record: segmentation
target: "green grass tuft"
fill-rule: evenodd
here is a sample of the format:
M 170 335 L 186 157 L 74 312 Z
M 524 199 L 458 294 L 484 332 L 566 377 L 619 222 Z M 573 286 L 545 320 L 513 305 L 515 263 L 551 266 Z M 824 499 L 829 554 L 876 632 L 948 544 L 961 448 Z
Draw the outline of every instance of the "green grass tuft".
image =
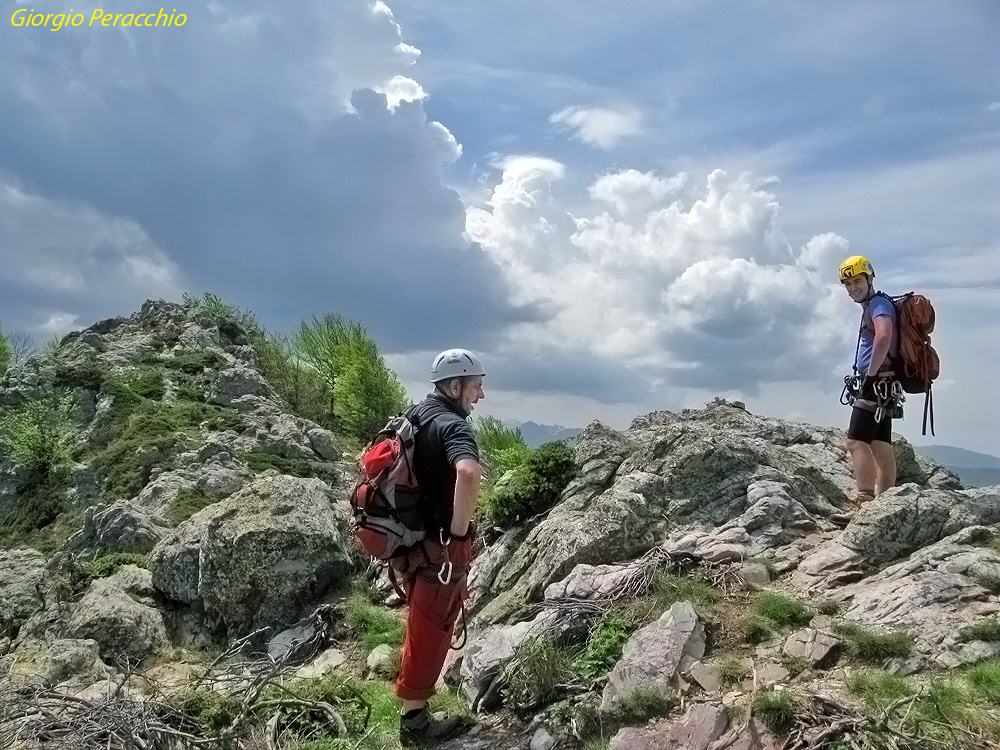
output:
M 628 690 L 618 697 L 614 704 L 613 715 L 621 722 L 627 724 L 638 724 L 655 717 L 667 716 L 676 704 L 676 700 L 672 697 L 662 688 L 655 685 L 639 685 Z
M 774 634 L 771 622 L 764 618 L 753 615 L 748 615 L 742 620 L 741 627 L 744 639 L 749 643 L 754 644 L 762 643 L 772 638 Z
M 847 678 L 845 685 L 849 693 L 861 699 L 868 708 L 877 711 L 883 710 L 897 701 L 908 696 L 915 694 L 916 688 L 910 680 L 900 675 L 884 670 L 862 670 L 853 673 Z
M 737 685 L 751 676 L 751 669 L 744 659 L 734 657 L 730 657 L 721 661 L 718 666 L 720 679 L 724 685 Z
M 719 592 L 715 589 L 702 577 L 695 575 L 680 575 L 666 571 L 658 571 L 652 581 L 650 592 L 657 607 L 663 611 L 668 609 L 677 602 L 688 601 L 697 609 L 710 612 L 721 599 Z
M 798 708 L 798 700 L 792 692 L 787 690 L 769 690 L 756 695 L 752 702 L 751 707 L 752 714 L 773 731 L 781 732 L 789 729 L 795 718 Z
M 81 565 L 78 573 L 81 583 L 85 585 L 96 579 L 110 576 L 126 565 L 134 565 L 145 569 L 147 562 L 146 554 L 123 552 L 113 552 L 96 558 Z
M 906 657 L 912 652 L 914 641 L 913 636 L 905 631 L 882 632 L 850 623 L 842 623 L 835 626 L 835 631 L 844 638 L 847 651 L 853 656 L 866 661 L 879 661 L 896 657 Z
M 986 702 L 996 705 L 1000 705 L 1000 660 L 992 660 L 979 663 L 969 668 L 965 674 L 965 678 L 971 687 L 974 694 Z
M 504 700 L 508 705 L 518 708 L 530 708 L 540 705 L 550 703 L 560 697 L 561 686 L 569 682 L 572 677 L 572 658 L 568 649 L 553 638 L 541 637 L 524 642 L 518 649 L 514 657 L 508 665 L 505 674 Z
M 991 642 L 1000 642 L 1000 618 L 996 617 L 991 617 L 965 627 L 959 631 L 958 638 L 960 642 L 980 641 Z
M 370 651 L 381 644 L 387 644 L 395 648 L 402 645 L 405 634 L 405 622 L 391 610 L 373 603 L 366 597 L 360 594 L 353 594 L 347 600 L 345 606 L 346 620 L 349 628 L 365 650 Z
M 179 491 L 163 510 L 163 518 L 174 526 L 179 525 L 201 510 L 217 501 L 200 487 L 185 487 Z
M 779 626 L 793 626 L 806 625 L 812 618 L 812 611 L 803 603 L 789 596 L 775 592 L 762 592 L 753 600 L 751 611 L 755 616 L 766 619 Z

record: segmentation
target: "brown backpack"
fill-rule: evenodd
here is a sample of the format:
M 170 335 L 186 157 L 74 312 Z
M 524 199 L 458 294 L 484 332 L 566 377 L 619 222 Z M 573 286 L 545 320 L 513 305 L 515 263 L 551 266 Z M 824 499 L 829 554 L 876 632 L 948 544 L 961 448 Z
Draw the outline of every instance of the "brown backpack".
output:
M 897 354 L 891 358 L 891 364 L 904 391 L 908 393 L 925 393 L 925 399 L 922 434 L 926 434 L 928 415 L 930 415 L 931 432 L 934 436 L 932 385 L 940 373 L 940 358 L 929 341 L 935 325 L 935 311 L 930 301 L 925 296 L 911 292 L 891 297 L 881 292 L 876 293 L 891 300 L 896 310 L 896 328 Z

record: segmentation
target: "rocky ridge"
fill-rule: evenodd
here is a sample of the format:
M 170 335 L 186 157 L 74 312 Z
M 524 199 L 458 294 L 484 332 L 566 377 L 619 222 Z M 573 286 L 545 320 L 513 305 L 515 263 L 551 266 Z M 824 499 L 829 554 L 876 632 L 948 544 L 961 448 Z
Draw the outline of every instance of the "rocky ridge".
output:
M 450 662 L 447 676 L 482 714 L 481 729 L 450 746 L 480 750 L 574 746 L 579 740 L 542 703 L 527 724 L 493 721 L 522 647 L 534 639 L 585 640 L 601 612 L 644 595 L 658 573 L 695 574 L 718 584 L 725 606 L 743 605 L 767 589 L 815 606 L 822 601 L 834 615 L 814 610 L 797 626 L 775 628 L 757 643 L 734 646 L 724 618 L 685 598 L 661 607 L 632 632 L 603 681 L 565 710 L 609 712 L 636 686 L 654 687 L 689 704 L 688 711 L 621 729 L 609 742 L 615 750 L 648 748 L 777 747 L 780 741 L 756 718 L 744 719 L 749 699 L 775 684 L 807 695 L 814 714 L 841 717 L 854 702 L 845 694 L 847 625 L 910 633 L 914 647 L 904 656 L 882 660 L 905 675 L 962 667 L 1000 654 L 1000 642 L 965 638 L 966 628 L 993 621 L 1000 608 L 1000 487 L 964 490 L 956 477 L 897 440 L 898 485 L 867 506 L 843 529 L 830 520 L 848 505 L 852 484 L 842 431 L 757 416 L 738 403 L 716 400 L 704 409 L 648 413 L 620 432 L 595 421 L 579 435 L 574 448 L 579 471 L 550 512 L 493 540 L 475 562 L 466 646 Z M 78 444 L 71 465 L 47 487 L 59 511 L 51 523 L 20 535 L 28 543 L 0 550 L 0 654 L 8 668 L 5 679 L 76 691 L 122 675 L 136 664 L 185 663 L 189 650 L 267 632 L 275 655 L 321 640 L 307 618 L 362 567 L 347 542 L 346 488 L 350 470 L 337 435 L 291 413 L 261 373 L 246 334 L 181 305 L 159 301 L 66 338 L 59 347 L 7 373 L 0 387 L 0 408 L 13 410 L 59 387 L 73 394 Z M 28 471 L 7 456 L 0 459 L 0 519 L 15 519 L 17 508 L 39 499 Z M 147 569 L 126 565 L 84 584 L 66 579 L 71 566 L 125 552 L 145 556 Z M 319 647 L 302 650 L 305 669 L 344 661 Z M 749 684 L 725 679 L 734 655 L 753 677 Z M 138 426 L 148 423 L 149 444 L 126 443 Z M 157 432 L 157 418 L 175 420 Z

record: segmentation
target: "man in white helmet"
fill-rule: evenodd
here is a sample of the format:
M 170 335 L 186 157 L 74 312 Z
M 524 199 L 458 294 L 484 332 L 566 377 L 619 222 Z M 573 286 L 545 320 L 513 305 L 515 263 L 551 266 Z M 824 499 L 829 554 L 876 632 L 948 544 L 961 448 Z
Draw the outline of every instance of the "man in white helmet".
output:
M 472 520 L 482 478 L 478 446 L 468 419 L 476 403 L 485 397 L 483 386 L 484 368 L 477 356 L 465 349 L 449 349 L 436 356 L 432 365 L 430 378 L 436 389 L 407 413 L 418 429 L 414 451 L 414 469 L 425 501 L 427 538 L 406 556 L 395 560 L 392 565 L 400 576 L 409 602 L 406 636 L 395 694 L 403 700 L 400 735 L 404 745 L 418 747 L 451 736 L 465 728 L 461 717 L 432 714 L 427 707 L 449 649 L 456 620 L 468 594 L 467 577 L 475 531 Z

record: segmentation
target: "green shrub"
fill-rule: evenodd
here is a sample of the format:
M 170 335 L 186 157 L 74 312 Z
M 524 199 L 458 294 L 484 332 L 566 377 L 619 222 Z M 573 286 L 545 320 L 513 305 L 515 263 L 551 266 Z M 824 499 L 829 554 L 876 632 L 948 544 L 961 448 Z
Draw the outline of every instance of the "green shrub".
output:
M 201 510 L 216 502 L 217 499 L 208 494 L 204 489 L 197 487 L 184 487 L 171 499 L 164 509 L 162 514 L 165 520 L 175 526 L 179 525 Z
M 840 610 L 840 605 L 835 599 L 824 598 L 816 602 L 816 610 L 820 615 L 829 616 L 834 616 L 838 614 Z
M 615 718 L 626 724 L 637 724 L 655 717 L 666 716 L 676 706 L 676 701 L 661 687 L 652 684 L 636 686 L 623 693 L 615 702 L 612 712 Z
M 74 423 L 77 404 L 72 394 L 53 392 L 35 398 L 0 415 L 0 453 L 7 455 L 15 462 L 37 475 L 45 475 L 58 466 L 70 461 L 79 442 Z
M 228 727 L 239 714 L 242 705 L 238 699 L 207 689 L 190 689 L 182 692 L 172 698 L 170 702 L 173 709 L 192 719 L 203 729 L 212 734 L 218 734 Z
M 844 637 L 847 652 L 860 659 L 868 661 L 880 661 L 888 658 L 909 656 L 913 647 L 913 639 L 912 635 L 904 631 L 881 632 L 851 623 L 840 623 L 835 628 L 836 632 Z
M 177 352 L 172 357 L 164 358 L 163 363 L 164 367 L 181 372 L 188 375 L 201 375 L 205 370 L 216 371 L 225 366 L 226 362 L 224 358 L 216 352 L 211 350 L 186 350 Z
M 650 592 L 658 609 L 664 611 L 677 602 L 688 601 L 698 609 L 710 611 L 721 599 L 719 592 L 706 580 L 702 577 L 697 575 L 680 575 L 660 569 L 654 576 L 651 583 Z
M 334 412 L 339 426 L 346 437 L 357 445 L 365 445 L 390 417 L 405 409 L 409 401 L 406 392 L 394 373 L 385 362 L 376 344 L 361 324 L 334 314 L 327 314 L 322 320 L 314 316 L 311 323 L 302 322 L 294 340 L 295 348 L 323 379 L 333 396 Z
M 116 552 L 100 556 L 81 565 L 78 574 L 81 582 L 85 585 L 99 578 L 109 577 L 122 567 L 126 565 L 133 565 L 143 568 L 147 566 L 147 555 L 138 553 Z
M 306 680 L 292 680 L 280 685 L 272 684 L 265 689 L 259 709 L 255 711 L 254 720 L 263 725 L 273 712 L 267 701 L 291 698 L 307 701 L 322 701 L 333 706 L 345 723 L 350 740 L 347 746 L 351 750 L 386 750 L 398 746 L 399 716 L 398 700 L 393 693 L 393 684 L 383 680 L 360 680 L 339 672 L 334 672 L 323 677 Z M 343 742 L 334 737 L 335 732 L 322 714 L 304 712 L 283 722 L 283 728 L 288 747 L 299 748 L 303 742 L 315 742 L 314 748 L 344 748 Z
M 505 671 L 505 686 L 503 690 L 505 702 L 512 707 L 521 708 L 528 708 L 551 702 L 559 697 L 560 688 L 572 678 L 572 661 L 569 651 L 556 640 L 548 637 L 540 637 L 525 642 L 518 649 Z
M 191 295 L 185 292 L 182 296 L 188 313 L 202 316 L 217 327 L 221 334 L 232 340 L 237 340 L 245 337 L 251 342 L 264 336 L 264 330 L 257 321 L 253 313 L 239 308 L 225 301 L 217 295 L 205 291 L 201 297 Z
M 493 481 L 521 465 L 526 461 L 530 451 L 519 429 L 506 427 L 498 418 L 491 416 L 486 416 L 473 421 L 473 427 L 477 443 L 489 469 L 489 479 Z
M 796 716 L 798 708 L 798 702 L 795 696 L 791 691 L 774 689 L 756 694 L 751 704 L 752 715 L 756 717 L 771 730 L 781 732 L 789 729 Z
M 764 618 L 779 626 L 792 626 L 808 624 L 812 617 L 812 611 L 801 602 L 789 596 L 775 592 L 762 592 L 754 600 L 751 607 L 752 613 L 758 617 Z
M 353 594 L 347 599 L 345 611 L 348 626 L 365 650 L 369 651 L 382 644 L 398 647 L 402 645 L 405 633 L 405 623 L 393 611 L 373 603 L 362 594 Z
M 980 571 L 972 575 L 973 580 L 981 586 L 994 594 L 1000 594 L 1000 576 L 990 572 Z
M 849 693 L 861 699 L 868 708 L 875 711 L 881 711 L 901 699 L 914 694 L 916 689 L 910 680 L 903 676 L 884 670 L 863 670 L 851 673 L 844 683 Z
M 529 453 L 523 464 L 517 467 L 503 479 L 485 492 L 480 503 L 480 515 L 484 526 L 511 527 L 516 523 L 551 508 L 576 471 L 574 452 L 564 442 L 554 441 L 543 445 Z
M 258 451 L 252 451 L 245 454 L 242 459 L 248 469 L 256 473 L 261 473 L 271 468 L 282 474 L 306 478 L 314 476 L 315 472 L 311 464 L 304 459 L 294 459 Z
M 1 327 L 0 330 L 0 375 L 3 375 L 13 362 L 14 357 L 13 348 L 6 334 L 5 335 Z
M 0 545 L 7 548 L 32 547 L 46 554 L 54 552 L 74 533 L 79 529 L 79 513 L 68 513 L 65 500 L 70 485 L 67 470 L 63 467 L 57 467 L 44 475 L 16 489 L 15 499 L 0 516 Z
M 634 628 L 634 622 L 620 610 L 610 609 L 602 614 L 589 633 L 585 647 L 573 662 L 573 671 L 585 681 L 591 682 L 604 675 L 620 658 L 625 644 Z
M 983 619 L 978 622 L 963 628 L 959 631 L 958 638 L 960 642 L 978 641 L 993 642 L 1000 642 L 1000 617 L 994 617 Z

